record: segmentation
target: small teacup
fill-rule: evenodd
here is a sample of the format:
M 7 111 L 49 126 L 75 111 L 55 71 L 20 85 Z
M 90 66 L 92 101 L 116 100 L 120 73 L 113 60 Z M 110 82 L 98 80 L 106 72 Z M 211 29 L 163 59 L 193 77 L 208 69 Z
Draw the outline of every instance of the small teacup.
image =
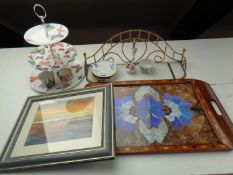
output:
M 142 71 L 142 72 L 147 73 L 153 72 L 155 68 L 155 64 L 152 60 L 148 59 L 142 59 L 139 63 L 140 67 Z
M 73 78 L 73 73 L 71 68 L 63 68 L 57 71 L 57 73 L 58 78 L 59 78 L 62 85 L 66 86 L 70 85 Z
M 55 79 L 53 71 L 44 71 L 38 75 L 38 77 L 41 81 L 42 82 L 42 86 L 46 88 L 51 88 L 55 86 Z

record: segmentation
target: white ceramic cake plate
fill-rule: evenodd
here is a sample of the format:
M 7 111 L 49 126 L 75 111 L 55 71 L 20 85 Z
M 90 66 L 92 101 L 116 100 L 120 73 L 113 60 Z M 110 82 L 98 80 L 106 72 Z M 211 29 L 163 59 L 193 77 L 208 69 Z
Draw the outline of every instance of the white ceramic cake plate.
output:
M 26 32 L 24 35 L 24 39 L 29 43 L 35 45 L 46 45 L 55 43 L 61 41 L 65 38 L 66 38 L 69 32 L 67 28 L 63 25 L 54 23 L 48 23 L 44 24 L 41 24 L 33 27 L 26 31 Z

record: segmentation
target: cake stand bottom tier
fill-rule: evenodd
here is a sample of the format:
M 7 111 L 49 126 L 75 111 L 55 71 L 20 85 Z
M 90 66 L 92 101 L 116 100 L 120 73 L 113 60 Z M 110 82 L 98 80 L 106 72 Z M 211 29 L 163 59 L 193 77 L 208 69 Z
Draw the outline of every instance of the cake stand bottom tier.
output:
M 54 71 L 53 70 L 54 76 L 54 86 L 53 86 L 49 88 L 45 86 L 43 82 L 39 77 L 39 75 L 43 72 L 40 70 L 34 70 L 31 74 L 29 79 L 29 83 L 31 88 L 38 92 L 45 93 L 54 93 L 64 91 L 70 89 L 74 87 L 83 79 L 84 75 L 84 67 L 79 64 L 73 64 L 73 65 L 69 67 L 72 71 L 72 78 L 68 83 L 64 83 L 62 82 L 57 74 L 58 70 Z

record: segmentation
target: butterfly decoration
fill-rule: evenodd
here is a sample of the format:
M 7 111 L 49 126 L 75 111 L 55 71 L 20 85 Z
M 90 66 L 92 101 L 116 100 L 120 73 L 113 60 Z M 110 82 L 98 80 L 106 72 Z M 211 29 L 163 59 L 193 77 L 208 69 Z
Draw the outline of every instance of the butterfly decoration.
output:
M 65 54 L 67 54 L 71 52 L 76 52 L 76 49 L 74 47 L 70 47 L 66 50 Z
M 51 67 L 50 62 L 48 61 L 40 61 L 38 65 L 41 67 L 45 66 L 50 67 Z
M 31 65 L 35 65 L 36 64 L 34 60 L 30 60 L 28 61 Z
M 116 126 L 117 126 L 124 129 L 129 132 L 131 132 L 135 130 L 135 124 L 137 120 L 137 118 L 132 115 L 130 111 L 130 110 L 133 106 L 134 105 L 131 96 L 123 96 L 125 97 L 115 99 L 115 122 Z
M 35 57 L 35 60 L 44 60 L 44 56 L 39 56 L 39 55 Z
M 40 49 L 36 48 L 30 53 L 33 54 L 39 54 L 44 55 L 45 53 L 45 49 Z
M 180 97 L 176 96 L 172 96 L 167 93 L 166 92 L 163 96 L 164 102 L 164 106 L 165 110 L 167 108 L 170 110 L 166 113 L 165 118 L 170 121 L 173 126 L 176 130 L 180 130 L 183 129 L 184 126 L 192 123 L 192 117 L 196 114 L 190 109 L 192 105 L 192 104 L 181 99 Z
M 163 119 L 165 115 L 165 113 L 163 110 L 163 106 L 162 102 L 160 102 L 155 99 L 151 96 L 144 98 L 138 102 L 136 104 L 136 116 L 141 120 L 149 126 L 147 127 L 156 127 L 160 124 Z
M 38 80 L 38 77 L 36 76 L 30 76 L 30 82 L 34 82 L 34 81 Z
M 63 35 L 59 33 L 60 34 L 55 35 L 51 35 L 51 40 L 53 40 L 59 37 L 63 37 L 65 35 Z
M 177 96 L 173 96 L 167 93 L 161 94 L 150 86 L 141 86 L 136 91 L 133 96 L 126 96 L 115 98 L 115 122 L 117 127 L 125 130 L 128 132 L 134 132 L 135 130 L 139 131 L 144 138 L 150 143 L 156 142 L 161 144 L 165 138 L 169 130 L 170 126 L 178 131 L 184 128 L 184 126 L 188 125 L 192 123 L 192 118 L 195 114 L 191 109 L 192 104 L 183 100 Z
M 60 26 L 57 30 L 58 33 L 63 33 L 61 32 L 67 31 L 63 29 L 63 26 Z
M 49 24 L 45 24 L 48 31 L 52 30 L 56 27 L 53 25 Z
M 64 46 L 62 42 L 56 42 L 58 43 L 54 43 L 53 42 L 52 47 L 60 46 L 59 47 L 63 48 Z
M 154 143 L 156 141 L 161 144 L 163 141 L 168 132 L 168 128 L 164 120 L 162 120 L 162 122 L 157 126 L 159 127 L 156 127 L 148 128 L 143 121 L 140 120 L 139 123 L 139 129 L 143 136 L 146 138 L 149 143 Z
M 158 101 L 160 100 L 160 96 L 159 92 L 154 89 L 150 86 L 141 86 L 136 92 L 134 96 L 135 96 L 136 101 L 138 102 L 146 96 L 151 96 Z
M 70 56 L 68 55 L 64 55 L 65 60 L 66 59 L 70 58 Z

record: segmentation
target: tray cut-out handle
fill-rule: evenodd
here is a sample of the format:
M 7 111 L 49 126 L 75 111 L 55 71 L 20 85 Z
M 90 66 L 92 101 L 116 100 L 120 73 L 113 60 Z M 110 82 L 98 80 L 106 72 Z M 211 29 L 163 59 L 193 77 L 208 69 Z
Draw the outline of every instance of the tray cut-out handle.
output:
M 214 129 L 219 140 L 230 149 L 233 149 L 233 126 L 232 122 L 217 97 L 210 85 L 203 81 L 197 80 L 193 80 L 193 84 L 196 88 L 196 93 L 200 101 L 205 108 L 206 115 L 210 118 L 211 116 L 211 120 L 209 120 L 212 125 L 213 129 Z
M 217 114 L 220 116 L 222 116 L 222 112 L 218 105 L 215 101 L 216 100 L 212 100 L 210 101 L 212 106 Z

